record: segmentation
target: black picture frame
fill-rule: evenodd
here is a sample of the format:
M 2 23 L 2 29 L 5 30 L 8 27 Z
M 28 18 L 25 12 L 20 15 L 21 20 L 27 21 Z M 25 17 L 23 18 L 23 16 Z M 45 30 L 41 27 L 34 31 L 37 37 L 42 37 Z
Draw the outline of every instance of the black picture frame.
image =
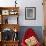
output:
M 36 7 L 25 7 L 25 20 L 36 20 Z

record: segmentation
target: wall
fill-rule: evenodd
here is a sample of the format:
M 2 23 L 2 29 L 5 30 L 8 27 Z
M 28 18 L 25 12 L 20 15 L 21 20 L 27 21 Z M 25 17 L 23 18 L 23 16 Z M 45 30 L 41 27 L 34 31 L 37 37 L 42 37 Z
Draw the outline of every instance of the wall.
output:
M 20 8 L 20 16 L 19 21 L 20 23 L 19 24 L 23 26 L 42 26 L 43 24 L 43 11 L 42 0 L 34 0 L 36 1 L 32 0 L 23 0 L 19 1 L 20 3 L 19 2 Z M 25 20 L 25 7 L 36 7 L 36 20 Z M 20 18 L 22 18 L 21 19 L 20 21 Z
M 17 0 L 19 8 L 19 16 L 20 14 L 19 18 L 19 22 L 20 26 L 43 26 L 43 11 L 42 0 L 23 0 L 19 1 L 21 0 Z M 36 7 L 36 20 L 25 20 L 25 7 Z M 15 6 L 15 5 L 14 1 L 16 0 L 8 0 L 10 1 L 6 0 L 0 0 L 0 6 L 4 7 L 5 5 L 5 7 L 9 6 L 7 7 L 11 6 Z M 10 20 L 10 19 L 9 18 L 9 20 Z

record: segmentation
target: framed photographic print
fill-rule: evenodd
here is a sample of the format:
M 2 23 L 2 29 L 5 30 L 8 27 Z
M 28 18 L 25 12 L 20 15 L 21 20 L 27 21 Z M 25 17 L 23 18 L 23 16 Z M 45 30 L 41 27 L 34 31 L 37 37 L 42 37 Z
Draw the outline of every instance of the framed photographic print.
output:
M 25 19 L 28 20 L 36 20 L 36 7 L 26 7 L 25 10 Z

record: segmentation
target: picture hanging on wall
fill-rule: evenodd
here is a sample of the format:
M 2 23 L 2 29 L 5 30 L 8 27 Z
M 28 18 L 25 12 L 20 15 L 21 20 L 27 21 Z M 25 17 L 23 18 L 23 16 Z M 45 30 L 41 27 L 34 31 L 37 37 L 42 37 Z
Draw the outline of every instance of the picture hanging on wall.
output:
M 25 19 L 28 20 L 36 20 L 36 7 L 25 7 Z

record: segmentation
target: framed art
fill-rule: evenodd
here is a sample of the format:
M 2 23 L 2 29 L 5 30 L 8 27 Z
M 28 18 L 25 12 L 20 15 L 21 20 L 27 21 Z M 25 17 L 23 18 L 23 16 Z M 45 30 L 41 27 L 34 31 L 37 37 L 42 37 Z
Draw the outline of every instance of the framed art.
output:
M 2 10 L 2 15 L 9 15 L 9 10 Z
M 36 7 L 26 7 L 25 10 L 25 19 L 28 20 L 36 20 Z
M 14 10 L 10 10 L 9 13 L 11 15 L 16 15 L 18 12 L 17 11 L 13 9 Z

